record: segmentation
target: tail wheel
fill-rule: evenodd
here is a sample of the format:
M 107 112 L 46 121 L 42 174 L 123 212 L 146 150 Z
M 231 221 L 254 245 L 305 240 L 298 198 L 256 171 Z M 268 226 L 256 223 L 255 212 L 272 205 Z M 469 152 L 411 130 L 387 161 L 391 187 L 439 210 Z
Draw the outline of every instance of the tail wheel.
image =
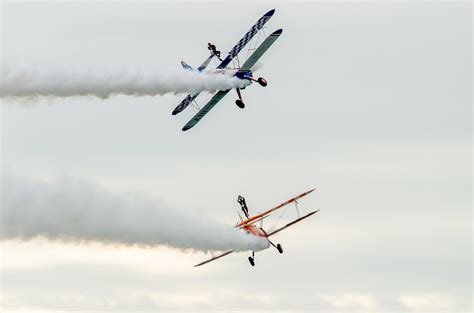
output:
M 279 253 L 283 253 L 283 250 L 281 245 L 279 244 L 277 244 L 277 251 L 278 249 Z
M 253 258 L 252 257 L 248 257 L 249 263 L 250 261 L 251 266 L 255 266 L 255 263 Z
M 245 107 L 245 105 L 242 100 L 239 99 L 235 101 L 235 103 L 239 108 L 244 109 Z
M 267 82 L 263 77 L 259 77 L 257 81 L 258 81 L 259 84 L 263 87 L 267 86 Z

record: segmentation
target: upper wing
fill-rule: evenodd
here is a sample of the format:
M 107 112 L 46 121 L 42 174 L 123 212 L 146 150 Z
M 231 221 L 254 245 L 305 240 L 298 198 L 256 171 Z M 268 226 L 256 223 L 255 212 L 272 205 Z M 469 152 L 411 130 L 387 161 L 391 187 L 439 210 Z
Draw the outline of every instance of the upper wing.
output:
M 195 265 L 193 266 L 196 267 L 197 267 L 208 263 L 212 261 L 216 260 L 229 254 L 233 252 L 233 250 L 229 250 L 225 252 L 212 258 Z
M 279 209 L 309 194 L 315 190 L 316 189 L 312 189 L 286 201 L 278 205 L 277 206 L 262 213 L 251 217 L 248 219 L 243 221 L 236 225 L 236 227 L 239 227 L 249 223 L 258 221 L 260 218 L 264 218 L 269 214 L 274 211 Z
M 275 234 L 300 221 L 318 212 L 319 210 L 318 208 L 318 210 L 308 213 L 308 214 L 293 221 L 280 228 L 277 229 L 267 234 L 267 237 L 269 237 Z
M 250 70 L 260 58 L 268 49 L 278 38 L 281 34 L 283 29 L 279 29 L 268 36 L 262 43 L 252 54 L 245 62 L 241 68 L 243 70 Z
M 198 112 L 196 114 L 183 128 L 182 130 L 184 131 L 188 130 L 196 125 L 213 107 L 231 90 L 227 90 L 223 91 L 222 90 L 217 92 L 205 106 Z
M 185 99 L 183 99 L 177 107 L 173 110 L 172 115 L 175 115 L 183 111 L 200 93 L 201 92 L 199 92 L 192 94 L 188 94 Z M 198 72 L 202 72 L 208 65 L 214 56 L 215 55 L 210 55 L 197 69 Z
M 221 69 L 226 67 L 232 60 L 245 46 L 255 35 L 265 24 L 273 15 L 276 10 L 272 9 L 260 18 L 251 28 L 232 49 L 227 56 L 216 69 Z

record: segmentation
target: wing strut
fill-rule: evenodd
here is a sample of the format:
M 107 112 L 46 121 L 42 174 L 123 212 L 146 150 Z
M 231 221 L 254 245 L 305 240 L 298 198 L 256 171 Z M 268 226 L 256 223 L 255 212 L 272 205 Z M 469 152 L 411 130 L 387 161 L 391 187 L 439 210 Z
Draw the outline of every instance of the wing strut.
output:
M 245 62 L 242 66 L 240 70 L 250 70 L 267 50 L 268 50 L 279 37 L 282 33 L 283 31 L 282 29 L 278 29 L 278 30 L 269 35 L 252 54 Z
M 267 237 L 269 237 L 299 222 L 316 213 L 320 210 L 318 208 L 318 210 L 311 212 L 302 217 L 299 218 L 289 223 L 282 227 L 271 232 L 267 234 Z

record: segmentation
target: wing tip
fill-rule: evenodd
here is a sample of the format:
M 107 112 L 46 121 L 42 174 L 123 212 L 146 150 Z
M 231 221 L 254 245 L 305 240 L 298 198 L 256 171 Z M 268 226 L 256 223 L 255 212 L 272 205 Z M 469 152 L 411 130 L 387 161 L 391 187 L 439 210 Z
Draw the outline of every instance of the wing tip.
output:
M 307 191 L 302 194 L 303 196 L 304 194 L 304 196 L 309 194 L 316 190 L 316 188 L 314 188 L 312 189 Z
M 270 35 L 273 36 L 281 35 L 281 34 L 283 31 L 283 29 L 279 29 L 277 30 Z
M 264 16 L 269 17 L 273 16 L 275 12 L 275 9 L 271 9 L 271 10 L 267 12 Z
M 192 125 L 188 125 L 189 123 L 185 125 L 182 129 L 182 131 L 186 131 L 194 127 L 195 125 L 196 124 Z

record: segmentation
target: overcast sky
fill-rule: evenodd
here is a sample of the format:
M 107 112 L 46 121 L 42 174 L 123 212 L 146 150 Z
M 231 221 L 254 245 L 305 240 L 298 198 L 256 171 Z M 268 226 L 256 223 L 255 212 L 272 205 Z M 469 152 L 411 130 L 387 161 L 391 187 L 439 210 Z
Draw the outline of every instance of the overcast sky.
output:
M 246 107 L 243 111 L 234 104 L 236 96 L 233 91 L 194 128 L 184 134 L 180 129 L 194 115 L 191 108 L 175 117 L 170 114 L 185 95 L 146 97 L 79 98 L 57 99 L 51 102 L 2 103 L 2 173 L 52 181 L 65 176 L 84 179 L 116 193 L 135 191 L 154 196 L 171 208 L 212 216 L 232 226 L 236 221 L 237 195 L 243 194 L 251 207 L 261 211 L 313 187 L 318 189 L 301 203 L 303 210 L 320 209 L 320 213 L 274 238 L 286 249 L 281 256 L 273 248 L 257 254 L 257 266 L 249 267 L 246 253 L 238 253 L 197 269 L 191 266 L 209 256 L 202 253 L 186 253 L 169 248 L 143 249 L 40 241 L 3 241 L 1 271 L 2 309 L 67 310 L 213 309 L 234 310 L 422 310 L 470 311 L 472 307 L 472 217 L 471 209 L 472 37 L 471 3 L 400 2 L 234 3 L 2 3 L 2 63 L 35 68 L 71 66 L 88 69 L 150 67 L 167 69 L 179 67 L 181 59 L 197 67 L 208 55 L 207 44 L 210 40 L 226 53 L 262 14 L 274 7 L 277 11 L 267 25 L 267 33 L 283 27 L 283 34 L 262 59 L 263 66 L 256 74 L 269 80 L 266 89 L 254 84 L 242 91 Z

